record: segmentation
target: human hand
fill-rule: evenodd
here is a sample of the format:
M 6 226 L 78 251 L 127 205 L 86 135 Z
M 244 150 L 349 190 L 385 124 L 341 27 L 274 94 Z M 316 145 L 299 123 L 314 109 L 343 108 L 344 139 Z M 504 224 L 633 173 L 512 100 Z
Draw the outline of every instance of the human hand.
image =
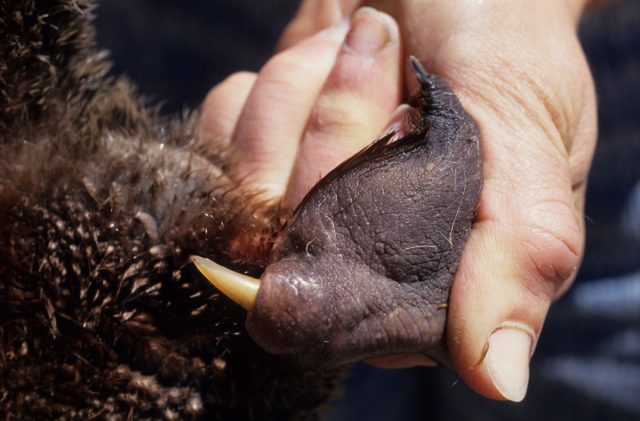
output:
M 328 29 L 312 34 L 272 57 L 258 73 L 240 72 L 229 77 L 210 92 L 203 105 L 200 126 L 201 137 L 209 145 L 229 145 L 236 162 L 233 176 L 243 181 L 246 188 L 262 192 L 263 199 L 280 201 L 285 207 L 294 208 L 310 188 L 333 168 L 378 137 L 392 117 L 402 97 L 401 48 L 398 28 L 391 17 L 369 8 L 358 11 L 349 22 L 341 16 Z
M 528 381 L 528 366 L 550 304 L 568 288 L 575 276 L 584 248 L 583 209 L 587 175 L 594 150 L 596 135 L 595 95 L 591 76 L 576 35 L 577 22 L 587 2 L 581 0 L 561 2 L 553 0 L 534 2 L 519 0 L 507 2 L 433 1 L 405 0 L 393 1 L 379 0 L 372 3 L 391 12 L 400 22 L 409 53 L 418 56 L 430 71 L 442 77 L 457 93 L 466 109 L 478 122 L 482 136 L 484 184 L 475 225 L 466 247 L 451 291 L 448 320 L 448 342 L 454 366 L 468 385 L 485 396 L 516 401 L 524 398 Z M 314 13 L 311 4 L 333 4 L 335 13 L 322 16 L 340 16 L 334 2 L 307 0 L 283 37 L 282 46 L 294 45 L 300 38 L 321 27 L 321 23 L 309 24 Z M 378 361 L 387 366 L 413 366 L 416 362 L 413 356 Z M 341 13 L 348 14 L 356 1 L 343 1 Z

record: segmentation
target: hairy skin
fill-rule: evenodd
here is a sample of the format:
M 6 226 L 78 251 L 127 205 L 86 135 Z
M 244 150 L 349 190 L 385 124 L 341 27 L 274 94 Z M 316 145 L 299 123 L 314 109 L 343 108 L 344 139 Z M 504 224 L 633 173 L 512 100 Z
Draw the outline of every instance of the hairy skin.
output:
M 473 120 L 463 109 L 453 92 L 436 76 L 427 75 L 415 58 L 412 63 L 423 88 L 415 100 L 418 113 L 416 128 L 397 141 L 391 135 L 379 140 L 334 170 L 309 192 L 274 246 L 271 263 L 263 276 L 255 307 L 247 320 L 247 329 L 256 342 L 271 353 L 292 355 L 305 366 L 334 366 L 369 358 L 394 354 L 419 352 L 448 365 L 448 356 L 443 335 L 446 317 L 446 305 L 453 277 L 474 217 L 482 184 L 478 130 Z

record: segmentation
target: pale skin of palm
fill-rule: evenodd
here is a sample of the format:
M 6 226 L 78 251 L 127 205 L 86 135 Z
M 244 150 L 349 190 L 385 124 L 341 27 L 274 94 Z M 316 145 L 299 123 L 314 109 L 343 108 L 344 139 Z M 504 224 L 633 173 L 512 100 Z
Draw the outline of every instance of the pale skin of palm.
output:
M 529 362 L 551 303 L 571 285 L 580 262 L 584 245 L 584 202 L 586 181 L 595 146 L 597 132 L 596 101 L 591 75 L 576 34 L 578 21 L 586 9 L 596 5 L 585 0 L 438 1 L 434 0 L 371 1 L 367 4 L 390 14 L 364 8 L 367 2 L 351 0 L 305 0 L 283 34 L 276 55 L 257 73 L 239 72 L 212 89 L 204 103 L 200 129 L 205 140 L 229 145 L 240 159 L 236 174 L 251 187 L 263 191 L 264 197 L 294 207 L 319 178 L 386 131 L 398 129 L 405 107 L 402 103 L 415 81 L 404 74 L 407 54 L 416 55 L 430 72 L 437 74 L 451 86 L 480 127 L 484 182 L 477 217 L 453 283 L 449 304 L 447 338 L 454 367 L 468 385 L 482 395 L 495 399 L 522 400 L 526 394 Z M 401 355 L 378 359 L 372 363 L 390 368 L 431 364 L 421 355 Z

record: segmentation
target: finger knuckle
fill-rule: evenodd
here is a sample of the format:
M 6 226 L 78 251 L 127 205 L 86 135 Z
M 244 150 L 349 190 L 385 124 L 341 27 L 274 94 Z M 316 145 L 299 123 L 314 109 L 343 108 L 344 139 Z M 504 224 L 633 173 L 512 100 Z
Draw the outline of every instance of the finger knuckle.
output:
M 568 204 L 558 203 L 546 203 L 543 217 L 538 219 L 535 223 L 529 224 L 524 232 L 524 241 L 526 253 L 529 263 L 528 267 L 529 273 L 525 276 L 527 287 L 537 295 L 543 295 L 547 298 L 553 298 L 562 285 L 572 280 L 576 273 L 581 260 L 584 240 L 584 235 L 581 226 L 577 223 L 575 215 Z
M 307 64 L 303 61 L 296 59 L 292 53 L 286 51 L 274 55 L 263 67 L 260 71 L 259 77 L 263 82 L 276 85 L 287 86 L 296 81 L 302 80 L 306 80 L 305 75 L 311 70 Z
M 307 125 L 307 131 L 313 133 L 319 132 L 344 136 L 357 131 L 364 123 L 364 118 L 359 111 L 360 107 L 354 106 L 353 101 L 345 96 L 337 95 L 320 95 L 316 102 L 315 106 L 310 115 Z

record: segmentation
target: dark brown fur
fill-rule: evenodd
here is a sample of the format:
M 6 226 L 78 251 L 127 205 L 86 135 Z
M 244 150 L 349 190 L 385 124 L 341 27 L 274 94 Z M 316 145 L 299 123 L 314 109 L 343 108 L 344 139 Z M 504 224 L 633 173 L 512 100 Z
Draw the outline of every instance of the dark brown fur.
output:
M 0 419 L 266 419 L 314 417 L 315 410 L 331 396 L 339 377 L 334 371 L 317 373 L 293 369 L 279 358 L 268 355 L 255 346 L 242 328 L 243 312 L 223 298 L 186 264 L 191 253 L 203 254 L 239 270 L 257 273 L 261 259 L 229 254 L 230 239 L 247 232 L 272 232 L 277 214 L 239 192 L 239 186 L 225 175 L 230 165 L 224 151 L 206 153 L 198 147 L 192 131 L 195 118 L 187 115 L 183 122 L 163 121 L 138 98 L 127 81 L 108 79 L 105 53 L 94 51 L 90 4 L 87 0 L 17 1 L 0 0 L 0 351 Z

